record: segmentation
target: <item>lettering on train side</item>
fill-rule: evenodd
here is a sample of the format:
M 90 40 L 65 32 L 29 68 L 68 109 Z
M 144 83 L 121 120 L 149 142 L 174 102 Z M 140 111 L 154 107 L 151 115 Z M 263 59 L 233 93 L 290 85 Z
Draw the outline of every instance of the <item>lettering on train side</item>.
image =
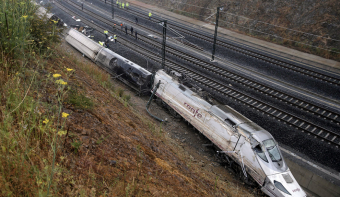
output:
M 188 104 L 189 103 L 184 102 L 184 106 L 193 114 L 193 117 L 202 118 L 202 114 L 199 113 L 199 109 L 196 110 Z

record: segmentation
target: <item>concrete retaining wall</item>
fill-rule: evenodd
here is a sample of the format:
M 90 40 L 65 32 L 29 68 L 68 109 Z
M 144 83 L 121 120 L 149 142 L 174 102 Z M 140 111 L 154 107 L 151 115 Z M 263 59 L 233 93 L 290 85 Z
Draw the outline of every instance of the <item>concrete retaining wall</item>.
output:
M 340 195 L 340 187 L 334 184 L 320 176 L 314 173 L 303 166 L 299 165 L 300 164 L 295 163 L 289 159 L 285 158 L 285 160 L 295 178 L 301 186 L 314 194 L 323 197 L 339 197 Z

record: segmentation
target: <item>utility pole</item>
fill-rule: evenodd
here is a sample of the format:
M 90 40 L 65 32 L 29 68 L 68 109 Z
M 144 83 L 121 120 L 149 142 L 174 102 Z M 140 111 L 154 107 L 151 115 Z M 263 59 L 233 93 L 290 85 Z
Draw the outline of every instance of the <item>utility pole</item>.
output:
M 219 12 L 221 9 L 222 11 L 224 6 L 219 6 L 221 7 L 217 7 L 216 21 L 215 28 L 214 40 L 212 53 L 212 57 L 211 61 L 214 61 L 215 50 L 216 46 L 214 45 L 216 45 L 217 33 L 218 26 Z
M 159 22 L 157 22 L 163 26 L 163 35 L 162 50 L 162 69 L 166 68 L 165 67 L 165 55 L 166 39 L 166 34 L 167 24 L 167 20 L 162 21 Z
M 113 0 L 111 0 L 112 14 L 112 19 L 114 19 L 114 11 Z

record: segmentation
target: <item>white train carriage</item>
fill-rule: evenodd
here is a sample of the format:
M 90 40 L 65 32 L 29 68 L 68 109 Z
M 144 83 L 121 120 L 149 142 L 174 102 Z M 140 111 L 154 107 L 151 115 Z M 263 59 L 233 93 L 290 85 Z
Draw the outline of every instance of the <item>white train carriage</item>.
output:
M 61 19 L 57 16 L 51 13 L 47 12 L 47 9 L 43 7 L 36 3 L 36 2 L 33 1 L 31 2 L 39 8 L 36 10 L 36 15 L 37 13 L 38 17 L 42 18 L 46 16 L 47 19 L 50 20 L 55 21 L 57 22 L 57 26 L 62 27 L 62 26 L 66 26 L 68 25 L 64 24 L 63 20 Z
M 95 60 L 98 54 L 104 47 L 102 46 L 98 43 L 88 38 L 88 37 L 74 29 L 71 28 L 66 30 L 65 40 L 71 45 L 90 59 L 95 62 Z
M 142 92 L 149 91 L 152 74 L 148 71 L 140 66 L 110 50 L 104 47 L 97 43 L 78 31 L 74 29 L 70 28 L 66 32 L 65 40 L 71 45 L 82 53 L 87 57 L 107 71 L 113 75 L 117 76 L 121 81 L 138 91 Z
M 156 73 L 153 88 L 160 80 L 160 85 L 155 94 L 210 140 L 225 154 L 227 159 L 231 159 L 240 165 L 244 174 L 244 179 L 250 176 L 261 186 L 261 190 L 268 195 L 277 197 L 290 196 L 304 197 L 306 194 L 301 188 L 285 163 L 278 146 L 271 134 L 227 105 L 211 105 L 188 88 L 179 83 L 163 71 L 161 70 Z

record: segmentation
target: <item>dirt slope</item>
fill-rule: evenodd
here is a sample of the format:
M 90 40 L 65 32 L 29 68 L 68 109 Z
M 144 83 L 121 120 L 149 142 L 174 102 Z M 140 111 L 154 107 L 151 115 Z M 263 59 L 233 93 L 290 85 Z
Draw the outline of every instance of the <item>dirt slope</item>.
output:
M 68 155 L 64 161 L 60 161 L 70 172 L 73 176 L 73 181 L 65 180 L 67 186 L 61 195 L 73 196 L 83 192 L 89 195 L 107 194 L 115 196 L 247 196 L 253 196 L 254 191 L 244 187 L 242 183 L 232 178 L 227 170 L 218 164 L 210 165 L 204 165 L 203 160 L 213 162 L 213 158 L 208 159 L 207 153 L 203 154 L 192 146 L 192 142 L 197 140 L 193 139 L 186 142 L 172 139 L 171 135 L 180 132 L 187 134 L 188 129 L 180 125 L 184 122 L 173 121 L 169 115 L 170 123 L 162 125 L 148 117 L 144 107 L 146 98 L 132 97 L 129 105 L 116 95 L 104 88 L 80 69 L 79 64 L 87 64 L 93 67 L 98 67 L 80 55 L 74 49 L 63 43 L 62 47 L 67 49 L 67 52 L 81 61 L 77 62 L 64 62 L 76 70 L 70 82 L 78 86 L 78 91 L 83 92 L 94 101 L 95 107 L 91 110 L 80 110 L 67 103 L 63 111 L 70 114 L 66 124 L 68 132 L 64 140 L 65 153 Z M 163 109 L 154 106 L 152 111 L 163 116 L 167 116 Z M 82 142 L 76 153 L 72 144 L 76 141 Z M 115 90 L 125 88 L 121 84 L 115 83 Z M 193 129 L 188 135 L 195 135 Z

